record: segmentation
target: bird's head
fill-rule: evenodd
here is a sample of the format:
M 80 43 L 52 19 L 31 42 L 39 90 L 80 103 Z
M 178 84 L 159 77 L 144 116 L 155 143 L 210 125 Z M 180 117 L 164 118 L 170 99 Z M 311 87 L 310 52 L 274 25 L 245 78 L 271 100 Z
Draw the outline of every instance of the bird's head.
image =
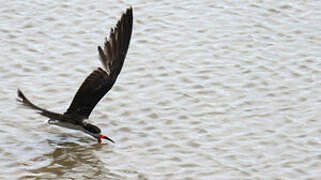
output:
M 112 143 L 116 143 L 113 140 L 108 137 L 101 134 L 101 130 L 96 126 L 92 124 L 88 123 L 87 123 L 83 126 L 84 128 L 86 133 L 89 134 L 97 139 L 100 144 L 102 143 L 102 139 L 105 139 L 111 141 Z

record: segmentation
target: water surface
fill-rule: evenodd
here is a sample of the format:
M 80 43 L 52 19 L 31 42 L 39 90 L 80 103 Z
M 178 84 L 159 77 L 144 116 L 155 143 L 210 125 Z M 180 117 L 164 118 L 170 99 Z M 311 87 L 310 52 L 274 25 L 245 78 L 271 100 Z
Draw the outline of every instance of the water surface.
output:
M 115 1 L 28 1 L 8 1 L 0 3 L 0 44 L 1 48 L 0 85 L 0 179 L 191 179 L 321 179 L 321 123 L 320 118 L 321 98 L 321 24 L 321 3 L 316 1 L 212 1 L 208 0 L 198 1 L 147 1 L 135 0 L 123 2 Z M 82 82 L 89 73 L 101 65 L 98 59 L 97 46 L 103 44 L 104 38 L 120 17 L 121 13 L 132 4 L 134 11 L 134 29 L 131 43 L 123 69 L 114 87 L 96 107 L 89 120 L 98 125 L 106 135 L 115 140 L 116 144 L 97 144 L 93 138 L 82 133 L 47 125 L 47 119 L 16 103 L 16 89 L 21 88 L 34 103 L 53 111 L 64 112 Z

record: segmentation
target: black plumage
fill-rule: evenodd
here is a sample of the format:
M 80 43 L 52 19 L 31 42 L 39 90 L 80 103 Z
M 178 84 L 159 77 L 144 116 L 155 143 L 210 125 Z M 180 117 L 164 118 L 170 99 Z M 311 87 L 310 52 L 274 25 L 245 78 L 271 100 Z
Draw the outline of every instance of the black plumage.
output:
M 104 69 L 100 68 L 100 67 L 93 71 L 84 81 L 78 90 L 66 112 L 62 114 L 49 111 L 38 106 L 30 102 L 22 92 L 22 91 L 18 89 L 18 100 L 24 105 L 30 108 L 37 110 L 40 114 L 53 120 L 57 120 L 61 122 L 66 122 L 84 127 L 88 131 L 91 133 L 95 132 L 100 133 L 100 129 L 93 125 L 83 121 L 89 118 L 89 116 L 96 105 L 113 86 L 123 66 L 131 38 L 133 23 L 133 15 L 132 8 L 128 8 L 117 23 L 116 27 L 111 29 L 109 38 L 105 40 L 104 49 L 99 46 L 98 47 L 99 58 L 103 65 Z
M 115 82 L 122 68 L 126 55 L 130 41 L 132 31 L 133 19 L 132 10 L 130 7 L 126 12 L 121 19 L 117 24 L 115 29 L 111 29 L 109 40 L 106 39 L 104 46 L 104 50 L 98 45 L 98 49 L 101 61 L 106 71 L 104 71 L 101 67 L 91 73 L 86 79 L 81 86 L 75 96 L 70 106 L 64 114 L 77 114 L 82 116 L 87 119 L 95 106 L 106 93 L 111 89 Z

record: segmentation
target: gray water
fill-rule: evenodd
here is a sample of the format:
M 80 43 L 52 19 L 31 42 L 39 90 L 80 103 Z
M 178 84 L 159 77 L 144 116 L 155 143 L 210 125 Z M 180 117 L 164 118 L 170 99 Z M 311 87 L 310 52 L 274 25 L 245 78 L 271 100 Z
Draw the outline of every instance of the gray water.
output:
M 321 29 L 321 1 L 214 1 L 210 0 L 196 1 L 177 0 L 153 1 L 134 0 L 130 1 L 54 1 L 30 0 L 26 1 L 1 1 L 0 6 L 0 63 L 0 179 L 230 179 L 321 179 Z M 104 40 L 123 12 L 130 4 L 134 10 L 134 31 L 123 69 L 114 87 L 96 107 L 89 120 L 100 127 L 104 134 L 115 140 L 115 145 L 104 142 L 101 146 L 91 137 L 84 133 L 47 125 L 47 119 L 16 103 L 16 92 L 19 87 L 30 100 L 42 107 L 61 113 L 66 110 L 78 88 L 87 75 L 101 65 L 98 59 L 97 46 L 103 44 Z

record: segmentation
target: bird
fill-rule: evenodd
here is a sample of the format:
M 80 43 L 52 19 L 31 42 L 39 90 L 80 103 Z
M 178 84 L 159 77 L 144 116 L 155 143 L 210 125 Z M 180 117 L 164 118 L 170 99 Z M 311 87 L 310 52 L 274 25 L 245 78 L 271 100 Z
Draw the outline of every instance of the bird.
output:
M 18 97 L 17 99 L 21 104 L 36 111 L 43 116 L 49 118 L 48 122 L 49 124 L 76 130 L 79 130 L 97 139 L 98 143 L 101 144 L 103 139 L 109 140 L 110 142 L 115 143 L 112 139 L 102 134 L 100 128 L 95 125 L 88 122 L 89 117 L 95 106 L 113 86 L 123 66 L 130 42 L 133 25 L 133 11 L 132 7 L 128 7 L 124 12 L 114 28 L 111 28 L 109 38 L 105 38 L 104 48 L 97 47 L 100 60 L 104 68 L 99 67 L 91 72 L 85 79 L 76 93 L 68 109 L 63 114 L 50 111 L 40 107 L 31 102 L 18 87 L 17 93 Z

